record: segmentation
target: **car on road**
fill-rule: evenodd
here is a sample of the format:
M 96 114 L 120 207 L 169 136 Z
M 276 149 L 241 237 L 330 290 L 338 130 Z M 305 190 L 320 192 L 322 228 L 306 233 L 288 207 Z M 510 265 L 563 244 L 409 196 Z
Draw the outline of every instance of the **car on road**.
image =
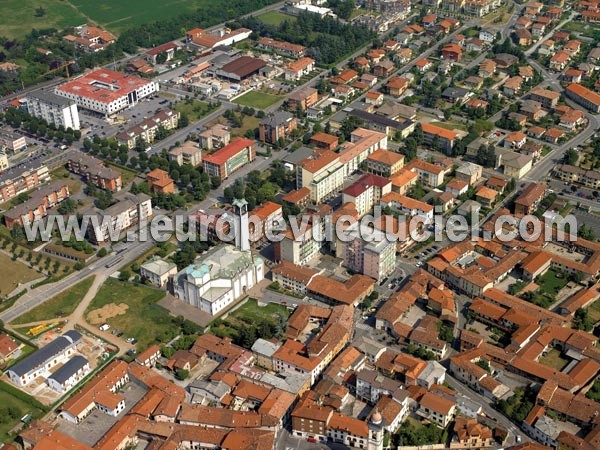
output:
M 104 332 L 109 330 L 110 329 L 110 325 L 106 323 L 105 323 L 103 324 L 99 327 L 100 332 L 101 331 Z

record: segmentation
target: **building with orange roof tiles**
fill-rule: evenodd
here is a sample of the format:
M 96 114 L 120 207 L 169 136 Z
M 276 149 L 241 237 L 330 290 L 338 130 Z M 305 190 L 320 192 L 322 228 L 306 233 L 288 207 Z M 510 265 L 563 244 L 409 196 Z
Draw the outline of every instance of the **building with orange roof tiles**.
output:
M 160 90 L 157 82 L 144 79 L 105 69 L 98 69 L 59 85 L 55 89 L 56 94 L 70 99 L 76 102 L 78 106 L 109 116 L 134 105 L 140 100 Z
M 227 178 L 234 172 L 249 163 L 255 160 L 256 156 L 256 140 L 239 137 L 234 139 L 227 145 L 211 154 L 204 157 L 202 162 L 204 171 L 210 176 L 218 176 L 223 180 Z
M 366 171 L 385 177 L 394 177 L 403 167 L 405 158 L 403 154 L 383 149 L 379 149 L 367 157 L 366 162 Z

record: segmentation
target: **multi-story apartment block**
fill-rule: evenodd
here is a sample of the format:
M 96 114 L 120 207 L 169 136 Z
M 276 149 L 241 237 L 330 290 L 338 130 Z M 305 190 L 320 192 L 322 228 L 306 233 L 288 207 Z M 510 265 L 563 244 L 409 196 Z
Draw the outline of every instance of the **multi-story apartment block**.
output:
M 553 171 L 554 175 L 562 181 L 570 183 L 579 183 L 591 189 L 596 189 L 600 188 L 600 172 L 593 170 L 588 170 L 575 166 L 564 164 L 556 165 Z
M 317 150 L 311 155 L 297 164 L 296 182 L 298 190 L 305 187 L 310 189 L 310 194 L 311 200 L 315 203 L 320 203 L 338 193 L 342 186 L 345 178 L 345 169 L 343 164 L 340 160 L 339 154 L 329 150 Z
M 384 149 L 380 149 L 368 156 L 366 160 L 366 171 L 385 177 L 393 177 L 404 167 L 404 155 Z
M 68 185 L 58 179 L 40 187 L 38 190 L 32 193 L 27 201 L 16 206 L 7 211 L 4 215 L 5 224 L 9 229 L 16 225 L 21 226 L 31 223 L 44 217 L 48 214 L 48 209 L 57 205 L 66 199 L 70 196 Z
M 336 244 L 336 256 L 342 257 L 344 266 L 354 272 L 357 272 L 370 277 L 376 280 L 381 280 L 388 276 L 395 269 L 396 253 L 396 242 L 387 238 L 384 232 L 377 230 L 372 230 L 366 226 L 361 227 L 359 223 L 355 223 L 354 225 L 344 231 L 344 235 L 342 240 Z
M 280 139 L 286 140 L 297 127 L 296 118 L 290 113 L 283 111 L 268 115 L 259 123 L 259 137 L 260 141 L 272 144 L 277 144 Z
M 219 177 L 223 180 L 229 177 L 231 174 L 245 165 L 255 160 L 256 156 L 256 141 L 250 139 L 238 137 L 231 141 L 230 143 L 204 158 L 202 162 L 204 171 L 210 176 L 215 176 Z
M 80 123 L 77 105 L 74 100 L 69 99 L 59 96 L 52 92 L 43 90 L 39 90 L 28 94 L 25 99 L 28 113 L 33 116 L 42 119 L 58 128 L 62 126 L 65 129 L 80 130 Z
M 122 183 L 121 174 L 117 171 L 109 167 L 106 167 L 103 162 L 92 156 L 79 151 L 73 151 L 68 155 L 67 166 L 68 170 L 74 174 L 81 175 L 86 183 L 90 183 L 99 188 L 115 192 L 120 191 L 122 187 Z
M 50 180 L 50 174 L 48 168 L 41 164 L 25 170 L 16 166 L 8 169 L 0 174 L 0 201 L 5 202 L 40 185 L 41 184 Z
M 90 241 L 96 244 L 101 245 L 107 242 L 118 240 L 125 231 L 143 221 L 151 218 L 153 213 L 151 199 L 148 195 L 141 193 L 135 195 L 127 193 L 115 204 L 98 213 L 98 221 L 90 221 L 88 226 L 87 235 Z
M 171 109 L 160 111 L 151 117 L 118 134 L 117 138 L 120 144 L 128 145 L 126 146 L 130 149 L 134 149 L 139 138 L 146 143 L 149 144 L 154 143 L 157 132 L 161 127 L 167 130 L 171 130 L 177 128 L 179 121 L 180 113 Z
M 579 104 L 583 106 L 587 109 L 595 113 L 600 112 L 600 95 L 593 91 L 579 84 L 573 83 L 566 87 L 565 93 L 568 97 L 572 99 Z
M 354 183 L 346 188 L 342 192 L 342 204 L 350 202 L 354 204 L 360 217 L 367 213 L 377 204 L 383 196 L 391 192 L 392 184 L 389 179 L 376 175 L 366 174 Z

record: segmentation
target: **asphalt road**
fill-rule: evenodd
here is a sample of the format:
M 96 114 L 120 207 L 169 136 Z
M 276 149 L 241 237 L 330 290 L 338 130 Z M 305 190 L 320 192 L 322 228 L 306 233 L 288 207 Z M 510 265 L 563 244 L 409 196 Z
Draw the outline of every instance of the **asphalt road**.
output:
M 156 244 L 151 241 L 146 242 L 132 242 L 124 244 L 124 250 L 119 253 L 115 252 L 108 255 L 80 271 L 75 272 L 54 283 L 43 285 L 27 292 L 21 297 L 17 301 L 12 307 L 0 313 L 0 318 L 4 323 L 8 323 L 24 313 L 29 311 L 39 305 L 91 275 L 101 273 L 112 273 L 116 271 L 121 267 L 133 261 L 143 254 Z M 107 269 L 106 265 L 112 266 Z

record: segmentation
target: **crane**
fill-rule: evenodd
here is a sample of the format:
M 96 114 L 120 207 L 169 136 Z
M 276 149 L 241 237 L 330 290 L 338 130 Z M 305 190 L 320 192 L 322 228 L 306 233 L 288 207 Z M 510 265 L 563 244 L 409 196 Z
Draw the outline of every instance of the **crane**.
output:
M 57 67 L 53 69 L 48 71 L 40 76 L 40 78 L 45 76 L 51 73 L 62 70 L 62 69 L 66 69 L 66 77 L 70 79 L 69 66 L 75 62 L 74 60 L 67 60 L 62 63 Z

